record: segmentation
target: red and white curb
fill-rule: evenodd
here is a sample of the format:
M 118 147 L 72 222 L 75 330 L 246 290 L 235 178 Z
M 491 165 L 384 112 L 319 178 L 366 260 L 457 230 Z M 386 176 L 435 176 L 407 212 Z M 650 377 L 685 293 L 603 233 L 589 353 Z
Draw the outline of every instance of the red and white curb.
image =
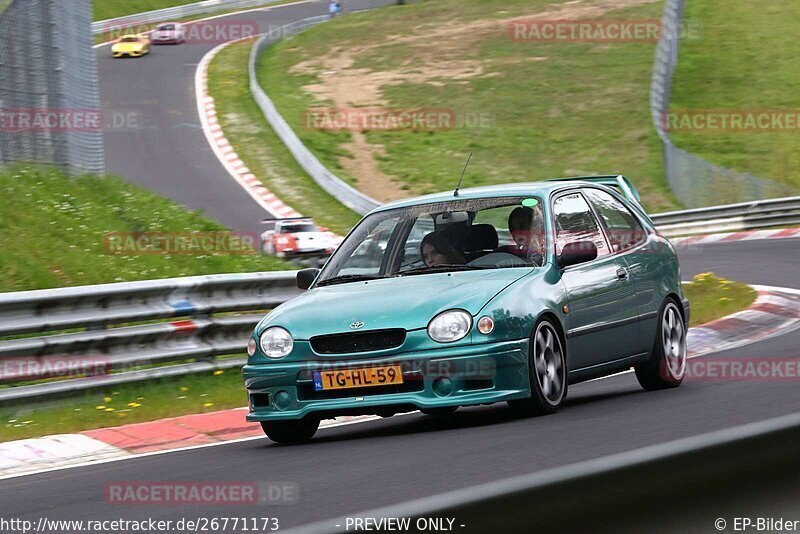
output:
M 745 241 L 773 239 L 800 238 L 800 228 L 788 228 L 785 229 L 758 230 L 711 234 L 673 238 L 669 238 L 670 242 L 677 247 L 685 247 L 691 245 Z
M 301 217 L 300 213 L 284 203 L 277 197 L 255 177 L 240 158 L 231 144 L 226 138 L 218 120 L 214 100 L 208 93 L 208 66 L 215 56 L 227 46 L 247 39 L 242 39 L 221 44 L 210 51 L 204 56 L 198 65 L 195 76 L 195 89 L 201 125 L 210 146 L 221 163 L 238 184 L 264 209 L 276 218 L 284 218 Z
M 131 457 L 139 457 L 265 438 L 259 424 L 245 422 L 246 407 L 201 414 L 195 414 L 154 421 L 86 431 L 76 434 L 64 434 L 0 443 L 0 480 L 42 472 L 93 464 L 115 461 Z M 349 416 L 323 421 L 320 425 L 321 429 L 330 428 L 380 419 L 380 416 Z
M 800 291 L 783 288 L 775 288 L 764 286 L 752 286 L 758 292 L 755 302 L 746 309 L 703 325 L 689 329 L 687 337 L 690 358 L 752 344 L 770 337 L 789 332 L 800 327 Z
M 0 443 L 0 479 L 20 476 L 40 472 L 119 460 L 126 458 L 158 454 L 264 438 L 259 425 L 245 421 L 246 407 L 203 414 L 195 414 L 149 422 L 85 431 L 78 434 L 58 435 Z M 762 286 L 752 286 L 759 292 L 756 301 L 747 309 L 704 325 L 690 329 L 688 335 L 689 357 L 694 358 L 711 353 L 743 346 L 800 328 L 800 290 Z M 377 416 L 355 416 L 323 421 L 321 429 L 381 419 Z

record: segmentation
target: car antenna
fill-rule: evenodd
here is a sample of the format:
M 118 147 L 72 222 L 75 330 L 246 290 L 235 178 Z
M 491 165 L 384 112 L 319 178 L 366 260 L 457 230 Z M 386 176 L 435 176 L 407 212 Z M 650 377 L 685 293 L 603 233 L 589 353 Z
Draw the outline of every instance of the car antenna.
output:
M 471 151 L 470 153 L 467 160 L 458 182 L 457 186 L 454 192 L 454 197 L 458 197 L 459 195 L 459 190 L 461 186 L 464 175 L 469 164 L 473 153 Z

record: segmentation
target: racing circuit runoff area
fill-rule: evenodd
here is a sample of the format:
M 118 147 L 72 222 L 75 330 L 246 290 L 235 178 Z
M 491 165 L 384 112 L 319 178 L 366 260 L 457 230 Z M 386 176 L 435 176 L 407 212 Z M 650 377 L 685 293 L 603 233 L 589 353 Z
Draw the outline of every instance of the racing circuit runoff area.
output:
M 56 452 L 94 447 L 90 462 L 74 458 L 25 475 L 2 476 L 3 463 L 17 453 L 0 443 L 0 533 L 271 532 L 795 532 L 800 530 L 800 413 L 800 391 L 795 380 L 745 376 L 685 380 L 680 388 L 644 391 L 630 371 L 572 385 L 557 414 L 527 418 L 502 403 L 464 407 L 452 414 L 409 412 L 390 417 L 346 415 L 322 425 L 311 442 L 284 444 L 251 434 L 230 439 L 232 422 L 215 414 L 205 414 L 212 439 L 196 440 L 198 419 L 182 419 L 177 423 L 127 425 L 115 446 L 100 447 L 84 433 L 52 438 Z M 106 47 L 97 48 L 104 108 L 123 109 L 139 106 L 142 116 L 159 117 L 157 127 L 125 137 L 106 136 L 109 171 L 204 213 L 254 241 L 261 240 L 265 217 L 305 225 L 308 219 L 272 217 L 227 175 L 200 128 L 193 86 L 196 66 L 214 46 L 172 46 L 169 52 L 135 60 L 112 60 Z M 726 278 L 800 297 L 800 239 L 721 240 L 677 247 L 682 281 L 710 271 Z M 787 329 L 776 335 L 701 355 L 689 362 L 751 362 L 800 359 L 800 329 Z M 246 13 L 258 25 L 283 24 L 325 13 L 329 2 L 313 0 Z M 281 253 L 280 223 L 269 229 L 269 253 Z M 346 11 L 396 2 L 343 0 Z M 799 314 L 768 301 L 753 313 Z M 111 236 L 110 247 L 141 247 L 126 235 Z M 55 452 L 32 442 L 26 453 L 44 457 Z M 752 328 L 742 319 L 732 319 L 729 327 L 738 332 Z M 183 444 L 165 451 L 156 446 L 167 439 Z M 314 239 L 331 239 L 330 234 L 313 227 Z M 220 24 L 243 16 L 232 14 L 216 18 Z M 134 440 L 152 445 L 125 449 Z M 325 255 L 340 243 L 324 243 Z M 242 422 L 248 409 L 236 414 Z

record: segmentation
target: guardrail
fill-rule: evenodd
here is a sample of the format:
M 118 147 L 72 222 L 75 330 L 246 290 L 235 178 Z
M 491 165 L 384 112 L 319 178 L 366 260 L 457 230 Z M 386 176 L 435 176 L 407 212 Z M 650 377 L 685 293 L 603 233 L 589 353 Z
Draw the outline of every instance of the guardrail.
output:
M 242 366 L 243 358 L 214 360 L 218 356 L 243 353 L 249 334 L 263 315 L 263 310 L 270 309 L 300 293 L 295 284 L 295 271 L 285 272 L 215 275 L 20 292 L 0 294 L 0 336 L 16 336 L 32 333 L 50 334 L 0 341 L 0 384 L 33 383 L 0 389 L 0 402 L 49 395 L 146 379 L 178 375 L 210 369 Z M 127 325 L 131 323 L 161 320 L 180 317 L 180 321 Z M 248 311 L 256 313 L 212 317 L 213 314 Z M 67 379 L 44 382 L 40 380 L 54 377 Z M 62 332 L 78 328 L 79 332 Z
M 669 212 L 652 215 L 651 218 L 662 234 L 668 237 L 735 231 L 800 224 L 800 197 L 787 197 L 725 205 Z
M 141 25 L 179 20 L 188 17 L 213 13 L 222 11 L 253 8 L 277 3 L 282 0 L 208 0 L 206 1 L 178 6 L 99 21 L 92 22 L 92 33 L 96 35 L 117 28 L 133 25 Z
M 267 47 L 286 36 L 295 34 L 329 19 L 328 15 L 306 19 L 284 26 L 263 35 L 255 44 L 251 52 L 249 63 L 250 90 L 265 118 L 299 164 L 312 179 L 337 200 L 362 216 L 380 205 L 380 203 L 354 188 L 325 167 L 303 143 L 282 116 L 257 79 L 256 66 L 259 56 Z
M 390 518 L 394 521 L 408 517 L 412 526 L 409 531 L 427 529 L 417 527 L 419 519 L 429 525 L 432 519 L 454 520 L 451 531 L 478 532 L 637 532 L 667 529 L 671 531 L 708 531 L 737 530 L 734 518 L 753 517 L 794 517 L 798 495 L 796 475 L 800 459 L 796 449 L 800 436 L 800 413 L 673 441 L 442 494 L 393 506 L 332 519 L 288 530 L 292 534 L 316 534 L 345 532 L 356 520 Z

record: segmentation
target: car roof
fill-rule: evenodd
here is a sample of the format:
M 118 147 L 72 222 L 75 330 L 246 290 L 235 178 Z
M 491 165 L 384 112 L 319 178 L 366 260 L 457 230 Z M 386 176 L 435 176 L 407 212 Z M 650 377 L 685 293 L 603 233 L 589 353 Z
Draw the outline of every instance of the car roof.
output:
M 453 190 L 395 201 L 382 205 L 372 211 L 374 212 L 431 203 L 497 197 L 540 196 L 546 196 L 555 190 L 577 185 L 596 187 L 600 184 L 588 182 L 587 178 L 598 178 L 595 176 L 558 178 L 544 181 L 515 183 L 467 188 L 459 190 L 459 195 L 455 198 Z

